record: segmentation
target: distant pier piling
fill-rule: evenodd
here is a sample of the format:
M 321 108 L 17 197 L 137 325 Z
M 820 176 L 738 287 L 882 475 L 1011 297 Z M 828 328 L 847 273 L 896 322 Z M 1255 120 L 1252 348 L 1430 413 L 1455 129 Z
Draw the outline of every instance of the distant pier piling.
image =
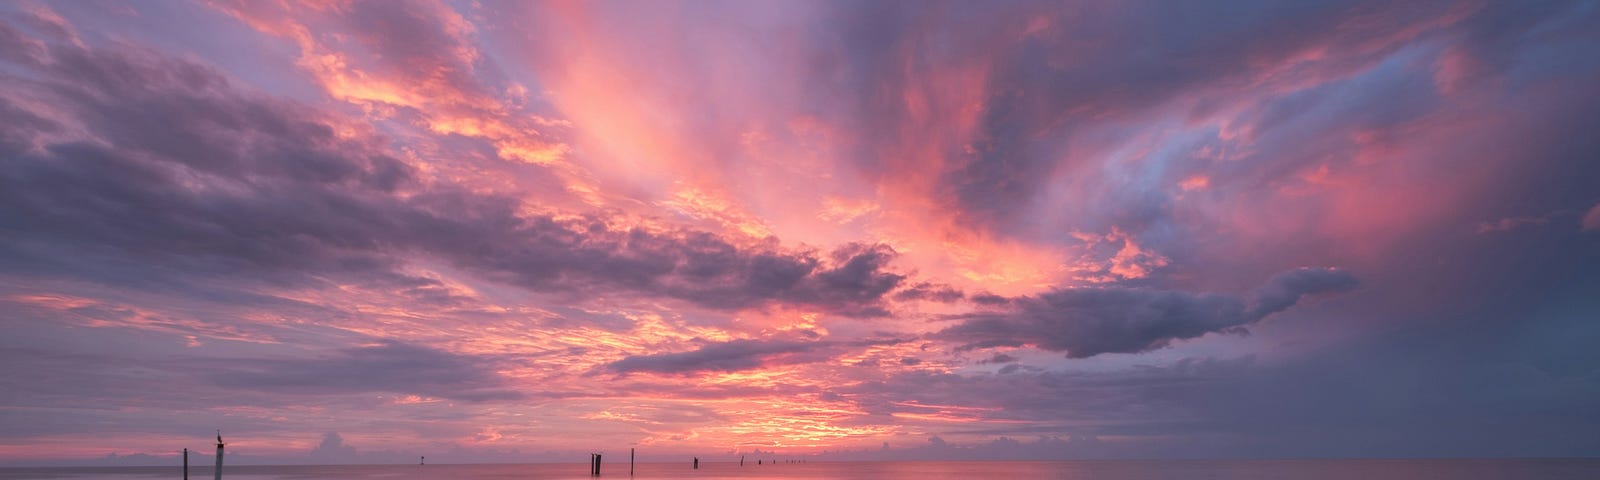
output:
M 634 475 L 635 459 L 635 449 L 630 447 L 630 467 L 629 474 L 630 472 L 630 477 Z
M 598 453 L 593 453 L 591 456 L 591 476 L 599 476 L 601 471 L 602 455 Z
M 693 457 L 693 461 L 692 468 L 697 470 L 699 467 L 699 462 L 698 457 Z
M 189 480 L 189 450 L 186 448 L 184 448 L 182 462 L 183 460 L 183 469 L 182 471 L 184 480 Z
M 220 435 L 220 431 L 218 431 L 216 449 L 216 460 L 214 474 L 214 480 L 222 480 L 222 475 L 224 452 L 225 445 Z
M 744 466 L 745 456 L 741 455 L 740 459 L 739 464 L 741 467 Z

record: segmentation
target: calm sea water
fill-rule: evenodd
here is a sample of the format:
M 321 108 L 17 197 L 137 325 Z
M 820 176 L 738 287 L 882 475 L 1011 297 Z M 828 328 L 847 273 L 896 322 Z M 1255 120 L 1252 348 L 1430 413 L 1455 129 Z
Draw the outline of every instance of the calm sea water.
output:
M 969 479 L 1158 480 L 1258 479 L 1357 480 L 1600 479 L 1600 459 L 1496 459 L 1492 460 L 1281 460 L 1259 461 L 1083 461 L 1052 462 L 820 462 L 739 467 L 735 464 L 703 463 L 699 470 L 691 470 L 687 464 L 638 464 L 634 479 L 807 479 L 914 480 Z M 588 479 L 587 464 L 556 464 L 299 466 L 227 466 L 225 478 L 232 480 L 485 480 Z M 181 479 L 181 469 L 170 467 L 0 468 L 0 480 L 64 479 L 85 480 Z M 628 479 L 627 464 L 605 464 L 602 478 Z M 191 469 L 191 478 L 198 480 L 212 478 L 209 469 Z

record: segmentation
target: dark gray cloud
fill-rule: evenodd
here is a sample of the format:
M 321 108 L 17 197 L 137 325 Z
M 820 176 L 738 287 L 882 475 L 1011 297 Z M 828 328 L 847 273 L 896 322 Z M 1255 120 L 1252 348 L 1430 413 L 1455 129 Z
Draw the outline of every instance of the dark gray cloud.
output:
M 1013 363 L 1019 361 L 1020 359 L 1011 355 L 1001 353 L 997 353 L 990 357 L 976 361 L 980 364 L 994 364 Z
M 464 355 L 392 341 L 384 341 L 376 345 L 343 349 L 333 354 L 307 358 L 269 358 L 215 362 L 219 370 L 207 376 L 210 381 L 223 387 L 264 391 L 276 394 L 334 394 L 368 392 L 390 392 L 471 401 L 521 399 L 521 394 L 511 389 L 496 370 L 507 364 L 505 359 Z
M 1011 304 L 1012 299 L 999 295 L 985 292 L 972 295 L 971 300 L 976 304 L 986 306 L 999 306 Z
M 755 369 L 771 365 L 797 361 L 794 357 L 814 352 L 829 344 L 815 341 L 787 341 L 734 340 L 726 342 L 708 344 L 698 349 L 684 352 L 647 355 L 633 355 L 609 364 L 608 368 L 620 373 L 647 372 L 675 374 L 682 374 L 706 371 L 734 371 Z
M 1306 295 L 1350 290 L 1357 284 L 1355 277 L 1341 270 L 1308 268 L 1286 272 L 1273 278 L 1253 294 L 1249 300 L 1235 296 L 1121 287 L 1066 289 L 1014 300 L 1015 309 L 996 313 L 978 313 L 963 315 L 959 324 L 937 332 L 936 337 L 960 343 L 967 349 L 1000 346 L 1031 346 L 1050 351 L 1066 352 L 1070 358 L 1085 358 L 1105 353 L 1137 353 L 1164 347 L 1173 341 L 1198 337 L 1210 333 L 1241 331 L 1245 327 L 1292 306 Z
M 51 43 L 47 56 L 24 47 L 46 48 L 5 27 L 9 40 L 0 46 L 28 76 L 7 75 L 8 82 L 81 120 L 89 138 L 74 139 L 76 128 L 59 125 L 27 107 L 0 100 L 0 200 L 8 215 L 1 218 L 0 263 L 9 271 L 77 278 L 133 287 L 194 291 L 253 283 L 314 287 L 333 279 L 410 288 L 436 302 L 453 301 L 398 269 L 414 256 L 441 258 L 482 276 L 542 292 L 563 293 L 577 299 L 619 290 L 681 300 L 718 309 L 751 308 L 776 302 L 808 305 L 841 315 L 886 316 L 882 301 L 905 277 L 886 270 L 895 253 L 882 245 L 848 244 L 829 251 L 739 247 L 710 233 L 686 229 L 652 230 L 616 226 L 610 214 L 595 213 L 580 217 L 517 214 L 517 199 L 475 194 L 449 185 L 421 186 L 409 165 L 383 153 L 382 138 L 335 136 L 333 121 L 312 110 L 243 90 L 207 67 L 133 48 L 96 49 Z
M 1323 293 L 1344 292 L 1354 289 L 1359 283 L 1356 277 L 1348 272 L 1334 269 L 1316 268 L 1301 268 L 1282 273 L 1273 277 L 1265 284 L 1252 293 L 1252 303 L 1245 315 L 1245 323 L 1253 323 L 1268 315 L 1286 310 L 1296 304 L 1305 296 Z
M 893 298 L 900 301 L 913 300 L 926 300 L 944 303 L 949 303 L 961 300 L 966 297 L 965 293 L 949 285 L 926 282 L 919 282 L 895 293 Z

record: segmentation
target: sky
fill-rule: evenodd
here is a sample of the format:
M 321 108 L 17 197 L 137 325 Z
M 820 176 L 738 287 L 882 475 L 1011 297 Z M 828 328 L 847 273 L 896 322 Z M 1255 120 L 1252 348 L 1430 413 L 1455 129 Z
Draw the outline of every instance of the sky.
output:
M 10 2 L 0 12 L 0 464 L 170 463 L 182 448 L 206 450 L 220 428 L 236 461 L 268 463 L 583 461 L 585 452 L 639 449 L 643 458 L 789 456 L 841 459 L 1472 457 L 1600 456 L 1600 169 L 1600 3 L 1589 1 L 884 2 L 832 1 L 258 1 Z

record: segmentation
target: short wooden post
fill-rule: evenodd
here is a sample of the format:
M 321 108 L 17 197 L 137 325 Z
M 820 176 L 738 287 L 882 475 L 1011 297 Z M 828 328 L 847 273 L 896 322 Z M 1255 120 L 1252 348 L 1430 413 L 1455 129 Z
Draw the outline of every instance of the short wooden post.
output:
M 220 435 L 220 430 L 217 435 L 216 454 L 216 461 L 214 473 L 214 480 L 222 480 L 222 474 L 224 451 L 224 444 Z

